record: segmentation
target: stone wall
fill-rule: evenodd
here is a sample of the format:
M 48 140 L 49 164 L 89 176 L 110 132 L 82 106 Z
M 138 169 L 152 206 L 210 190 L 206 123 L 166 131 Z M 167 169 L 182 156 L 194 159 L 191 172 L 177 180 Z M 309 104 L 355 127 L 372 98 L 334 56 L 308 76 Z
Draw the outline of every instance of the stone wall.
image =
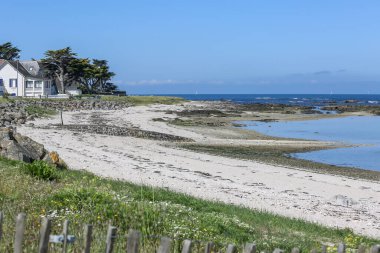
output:
M 59 100 L 55 101 L 47 100 L 24 100 L 14 101 L 10 100 L 10 102 L 6 103 L 0 103 L 0 127 L 14 126 L 27 123 L 26 122 L 34 119 L 39 115 L 29 114 L 25 108 L 32 106 L 58 110 L 68 111 L 91 110 L 116 110 L 124 108 L 131 106 L 126 103 L 122 103 L 114 101 L 86 100 Z

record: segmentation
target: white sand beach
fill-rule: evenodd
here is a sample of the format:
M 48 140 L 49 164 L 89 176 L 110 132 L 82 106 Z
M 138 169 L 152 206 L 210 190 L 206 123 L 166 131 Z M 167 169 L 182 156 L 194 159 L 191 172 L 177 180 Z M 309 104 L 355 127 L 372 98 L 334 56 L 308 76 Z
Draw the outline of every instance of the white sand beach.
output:
M 110 136 L 86 133 L 77 133 L 67 130 L 38 128 L 50 124 L 56 124 L 60 122 L 58 115 L 50 119 L 40 119 L 35 121 L 35 127 L 24 126 L 16 129 L 20 132 L 45 145 L 49 151 L 56 150 L 72 169 L 90 171 L 100 176 L 130 181 L 134 183 L 162 187 L 210 200 L 215 200 L 267 211 L 286 216 L 299 218 L 333 227 L 350 228 L 358 233 L 380 238 L 380 183 L 311 172 L 278 166 L 199 153 L 172 147 L 164 142 L 130 137 Z M 264 145 L 270 144 L 283 145 L 291 143 L 304 146 L 304 141 L 266 140 L 244 140 L 231 138 L 227 139 L 208 135 L 206 131 L 194 131 L 190 128 L 179 127 L 151 120 L 155 118 L 176 117 L 172 114 L 166 114 L 165 110 L 180 110 L 183 105 L 154 105 L 150 106 L 138 106 L 116 111 L 94 111 L 64 112 L 64 124 L 95 124 L 99 118 L 110 125 L 136 127 L 141 129 L 177 135 L 194 139 L 197 142 L 213 144 L 227 143 L 234 144 L 247 144 L 252 143 Z

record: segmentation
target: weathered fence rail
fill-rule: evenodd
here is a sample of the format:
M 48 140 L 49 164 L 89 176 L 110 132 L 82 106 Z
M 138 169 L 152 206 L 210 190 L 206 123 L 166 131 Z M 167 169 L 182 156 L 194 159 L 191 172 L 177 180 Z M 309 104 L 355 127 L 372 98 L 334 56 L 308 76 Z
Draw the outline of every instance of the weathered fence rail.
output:
M 62 234 L 58 235 L 51 235 L 52 227 L 52 223 L 49 218 L 44 217 L 41 222 L 38 247 L 36 252 L 41 253 L 49 253 L 49 245 L 54 244 L 60 244 L 61 248 L 60 252 L 64 253 L 68 253 L 68 245 L 74 243 L 77 238 L 73 235 L 69 235 L 69 220 L 64 220 Z M 24 239 L 26 224 L 26 214 L 20 213 L 16 218 L 16 224 L 13 245 L 13 253 L 24 253 Z M 130 229 L 126 238 L 125 246 L 122 252 L 133 253 L 139 253 L 142 236 L 140 232 L 132 229 Z M 93 225 L 85 224 L 83 230 L 81 252 L 86 253 L 94 252 L 91 249 L 93 239 Z M 117 238 L 117 227 L 110 224 L 108 228 L 103 252 L 110 253 L 114 252 L 115 239 Z M 255 243 L 247 243 L 240 248 L 232 244 L 228 244 L 225 250 L 226 253 L 234 253 L 238 252 L 249 253 L 256 253 L 257 249 Z M 159 246 L 156 253 L 167 253 L 171 252 L 173 239 L 166 237 L 161 237 Z M 182 242 L 180 253 L 191 253 L 195 241 L 187 239 Z M 380 245 L 375 245 L 370 248 L 360 246 L 354 253 L 380 253 Z M 203 252 L 207 253 L 216 252 L 223 252 L 219 250 L 215 251 L 215 245 L 212 241 L 204 244 L 203 248 Z M 3 213 L 0 211 L 0 246 L 4 237 L 3 224 L 5 218 Z M 314 249 L 309 253 L 327 253 L 327 247 L 323 244 L 320 249 Z M 346 253 L 346 244 L 340 243 L 337 248 L 337 253 Z M 296 247 L 292 249 L 291 253 L 301 253 L 300 249 Z M 286 253 L 281 249 L 274 249 L 272 253 Z

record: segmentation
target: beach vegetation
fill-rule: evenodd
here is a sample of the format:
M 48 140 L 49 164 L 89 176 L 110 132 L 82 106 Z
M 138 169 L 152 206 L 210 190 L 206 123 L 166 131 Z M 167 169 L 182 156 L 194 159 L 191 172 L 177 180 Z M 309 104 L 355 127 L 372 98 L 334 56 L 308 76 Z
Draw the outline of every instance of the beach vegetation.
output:
M 125 247 L 125 236 L 129 228 L 133 228 L 141 231 L 143 235 L 142 247 L 144 252 L 151 251 L 157 245 L 159 236 L 164 235 L 175 239 L 174 244 L 179 247 L 183 239 L 199 240 L 201 245 L 213 240 L 220 249 L 228 243 L 239 245 L 246 242 L 256 242 L 259 251 L 268 251 L 279 248 L 289 251 L 292 247 L 297 246 L 306 252 L 315 247 L 319 247 L 322 243 L 328 245 L 332 248 L 340 242 L 346 242 L 349 248 L 356 248 L 358 244 L 373 245 L 377 240 L 356 234 L 351 229 L 343 229 L 331 228 L 297 219 L 288 218 L 261 210 L 254 210 L 240 206 L 231 205 L 215 201 L 207 201 L 165 189 L 139 185 L 117 180 L 102 178 L 84 171 L 62 170 L 54 170 L 41 163 L 31 165 L 33 173 L 25 173 L 25 163 L 0 159 L 0 210 L 4 212 L 5 220 L 3 231 L 4 238 L 0 244 L 0 252 L 8 252 L 11 248 L 14 234 L 15 214 L 22 212 L 27 213 L 26 242 L 27 252 L 31 251 L 37 247 L 40 219 L 44 216 L 50 217 L 53 222 L 53 233 L 60 233 L 60 226 L 65 219 L 70 219 L 70 234 L 76 235 L 79 240 L 70 247 L 69 252 L 80 252 L 83 224 L 94 224 L 93 244 L 92 248 L 95 253 L 104 250 L 104 238 L 109 222 L 118 227 L 118 236 L 116 240 L 115 252 L 121 252 L 121 247 Z
M 57 111 L 53 109 L 48 108 L 36 105 L 29 105 L 25 107 L 25 111 L 27 111 L 30 115 L 34 115 L 38 117 L 47 117 L 52 116 L 58 113 L 57 112 Z
M 43 161 L 35 161 L 32 163 L 27 163 L 22 166 L 24 172 L 38 179 L 45 180 L 50 180 L 48 181 L 56 180 L 58 177 L 57 169 Z

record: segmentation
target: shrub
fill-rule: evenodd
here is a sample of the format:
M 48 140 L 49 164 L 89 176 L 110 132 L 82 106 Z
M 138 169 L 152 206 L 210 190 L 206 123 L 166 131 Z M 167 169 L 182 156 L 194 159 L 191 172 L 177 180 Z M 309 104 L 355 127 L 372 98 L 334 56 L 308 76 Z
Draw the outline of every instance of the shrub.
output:
M 50 165 L 43 161 L 33 161 L 35 162 L 29 164 L 25 164 L 23 167 L 24 172 L 33 176 L 39 179 L 52 181 L 58 179 L 58 173 L 56 168 Z

